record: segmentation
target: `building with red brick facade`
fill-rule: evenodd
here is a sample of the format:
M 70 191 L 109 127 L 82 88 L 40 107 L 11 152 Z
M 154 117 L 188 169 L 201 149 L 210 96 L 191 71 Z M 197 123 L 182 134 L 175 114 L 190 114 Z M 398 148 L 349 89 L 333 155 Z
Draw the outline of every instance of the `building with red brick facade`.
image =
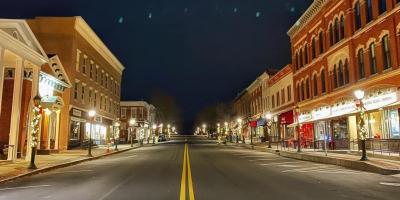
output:
M 293 82 L 295 86 L 295 103 L 300 110 L 298 121 L 301 125 L 300 132 L 304 140 L 313 140 L 318 148 L 320 141 L 328 138 L 330 148 L 357 148 L 357 144 L 351 143 L 359 138 L 357 128 L 358 112 L 355 103 L 354 91 L 360 89 L 366 93 L 363 102 L 367 111 L 366 117 L 368 138 L 383 139 L 400 139 L 399 121 L 400 51 L 400 5 L 399 0 L 315 0 L 307 10 L 288 32 L 291 41 L 292 53 Z
M 160 129 L 157 125 L 156 118 L 156 108 L 152 105 L 144 101 L 121 101 L 120 104 L 121 113 L 120 118 L 121 122 L 120 133 L 120 142 L 128 142 L 132 139 L 138 140 L 141 136 L 146 141 L 150 141 L 156 132 L 153 128 Z M 135 119 L 135 124 L 131 124 L 129 123 L 131 119 Z M 166 124 L 164 128 L 168 128 Z

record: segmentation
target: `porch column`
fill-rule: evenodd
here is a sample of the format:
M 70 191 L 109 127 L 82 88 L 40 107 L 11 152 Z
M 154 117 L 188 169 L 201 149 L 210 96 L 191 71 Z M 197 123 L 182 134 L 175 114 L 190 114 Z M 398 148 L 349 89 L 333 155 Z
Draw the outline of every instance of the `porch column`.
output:
M 30 162 L 32 150 L 31 145 L 31 134 L 32 129 L 30 125 L 31 121 L 31 120 L 33 117 L 31 111 L 33 108 L 33 99 L 37 94 L 38 96 L 39 82 L 39 75 L 40 67 L 34 66 L 32 69 L 32 82 L 31 95 L 32 99 L 30 100 L 29 109 L 28 107 L 29 116 L 28 123 L 29 125 L 27 129 L 27 144 L 25 160 Z
M 11 121 L 10 126 L 9 141 L 8 156 L 8 160 L 15 161 L 17 158 L 18 141 L 19 129 L 21 106 L 22 88 L 23 84 L 24 64 L 24 60 L 20 58 L 17 58 L 15 62 L 15 73 L 14 84 L 13 95 L 12 106 Z
M 0 115 L 1 113 L 2 97 L 4 81 L 4 65 L 3 67 L 4 59 L 4 47 L 3 49 L 0 45 Z

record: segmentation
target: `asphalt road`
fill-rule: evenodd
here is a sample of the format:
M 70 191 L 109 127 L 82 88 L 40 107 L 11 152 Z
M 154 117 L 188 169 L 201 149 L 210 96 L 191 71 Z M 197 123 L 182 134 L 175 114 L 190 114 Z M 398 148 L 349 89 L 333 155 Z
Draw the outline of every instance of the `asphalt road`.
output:
M 169 200 L 196 199 L 200 200 L 217 199 L 243 200 L 248 199 L 306 200 L 315 199 L 396 199 L 400 199 L 400 176 L 386 176 L 353 170 L 331 165 L 319 164 L 280 157 L 276 155 L 220 145 L 201 139 L 182 138 L 165 144 L 144 147 L 119 154 L 61 169 L 20 179 L 0 185 L 0 200 L 46 199 L 67 200 L 89 200 L 162 199 Z M 187 143 L 187 155 L 185 159 L 185 143 Z

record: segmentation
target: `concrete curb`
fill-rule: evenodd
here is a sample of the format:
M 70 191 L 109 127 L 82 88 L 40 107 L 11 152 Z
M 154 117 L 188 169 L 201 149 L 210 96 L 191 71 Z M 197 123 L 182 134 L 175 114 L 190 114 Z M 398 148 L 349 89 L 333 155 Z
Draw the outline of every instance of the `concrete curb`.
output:
M 235 145 L 231 144 L 230 146 L 237 146 L 248 149 L 252 149 L 258 151 L 266 152 L 275 154 L 284 157 L 313 162 L 327 164 L 335 165 L 357 170 L 375 173 L 386 175 L 400 174 L 400 170 L 384 168 L 369 162 L 350 160 L 339 158 L 328 157 L 315 155 L 311 155 L 306 153 L 301 153 L 293 152 L 281 151 L 274 149 L 269 149 L 265 147 L 244 145 L 243 144 Z
M 42 168 L 34 170 L 15 176 L 0 180 L 0 184 L 15 180 L 20 178 L 37 174 L 47 172 L 53 170 L 70 166 L 74 165 L 88 161 L 99 159 L 104 157 L 113 155 L 129 151 L 130 150 L 136 149 L 142 147 L 140 146 L 135 146 L 137 147 L 132 147 L 125 149 L 108 153 L 103 154 L 96 156 L 85 158 L 68 162 L 55 165 Z

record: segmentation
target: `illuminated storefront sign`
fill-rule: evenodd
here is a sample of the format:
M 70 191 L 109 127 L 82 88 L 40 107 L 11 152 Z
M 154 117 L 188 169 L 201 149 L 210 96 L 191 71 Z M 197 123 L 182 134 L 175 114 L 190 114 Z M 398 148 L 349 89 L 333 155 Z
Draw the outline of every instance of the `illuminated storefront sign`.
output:
M 309 113 L 303 113 L 305 114 L 300 114 L 298 117 L 299 124 L 300 123 L 302 123 L 312 119 L 312 115 Z
M 372 110 L 382 108 L 385 106 L 395 103 L 398 101 L 398 97 L 397 92 L 389 92 L 391 93 L 382 94 L 368 98 L 367 97 L 364 101 L 363 99 L 364 106 L 366 110 Z
M 331 115 L 331 109 L 328 107 L 321 107 L 321 108 L 313 110 L 312 113 L 312 118 L 313 120 L 317 120 L 327 118 Z
M 356 105 L 354 101 L 348 102 L 340 103 L 331 107 L 331 113 L 332 113 L 331 117 L 334 117 L 343 115 L 350 114 L 356 111 L 357 109 Z

